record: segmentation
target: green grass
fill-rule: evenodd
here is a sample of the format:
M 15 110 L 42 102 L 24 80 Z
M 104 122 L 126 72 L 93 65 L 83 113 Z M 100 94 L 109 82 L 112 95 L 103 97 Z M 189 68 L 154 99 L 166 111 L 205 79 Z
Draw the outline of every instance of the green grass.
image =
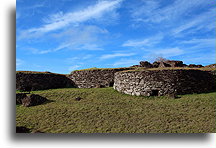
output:
M 51 75 L 49 74 L 59 75 L 63 75 L 65 74 L 61 74 L 49 72 L 45 71 L 46 72 L 34 71 L 16 71 L 16 74 L 20 73 L 27 74 L 44 74 Z
M 130 67 L 130 69 L 125 68 L 125 71 L 124 69 L 123 71 L 124 68 L 92 68 L 77 70 L 75 70 L 70 73 L 72 73 L 76 71 L 87 71 L 102 70 L 100 71 L 106 70 L 110 70 L 121 69 L 122 71 L 119 72 L 129 72 L 140 71 L 144 71 L 149 70 L 147 71 L 163 70 L 194 70 L 209 71 L 216 71 L 216 68 L 211 68 L 207 67 L 197 68 L 181 67 L 166 67 L 152 68 L 136 67 Z
M 77 70 L 72 71 L 71 73 L 75 71 L 85 71 L 98 70 L 102 70 L 100 71 L 107 70 L 120 70 L 129 69 L 129 67 L 125 67 L 115 68 L 100 68 L 92 67 L 94 68 L 89 68 L 85 69 Z M 130 69 L 134 69 L 136 68 L 130 67 Z
M 134 69 L 122 71 L 120 72 L 126 72 L 141 71 L 146 71 L 146 70 L 150 71 L 161 70 L 194 70 L 209 71 L 216 71 L 216 68 L 207 68 L 209 67 L 196 68 L 182 67 L 166 67 L 162 68 L 164 67 L 154 68 L 147 68 L 141 67 L 137 67 Z
M 216 131 L 215 119 L 216 115 L 215 105 L 216 101 L 216 92 L 203 94 L 182 95 L 180 99 L 174 99 L 166 97 L 139 97 L 127 95 L 119 93 L 112 88 L 98 88 L 86 89 L 68 88 L 66 89 L 55 89 L 39 91 L 32 92 L 48 98 L 51 102 L 41 105 L 30 107 L 24 107 L 20 105 L 16 105 L 16 122 L 17 126 L 24 126 L 31 129 L 33 131 L 38 130 L 47 133 L 208 133 Z M 74 101 L 75 97 L 82 97 L 82 101 Z

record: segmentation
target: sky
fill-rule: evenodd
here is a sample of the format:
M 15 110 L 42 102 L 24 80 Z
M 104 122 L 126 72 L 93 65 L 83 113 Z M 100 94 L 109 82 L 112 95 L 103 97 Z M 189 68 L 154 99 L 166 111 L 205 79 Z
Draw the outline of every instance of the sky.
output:
M 126 67 L 139 64 L 139 61 L 148 61 L 152 62 L 158 57 L 162 57 L 172 60 L 180 60 L 187 64 L 201 64 L 206 65 L 216 63 L 215 43 L 216 1 L 212 0 L 17 0 L 16 7 L 16 70 L 35 71 L 48 71 L 57 73 L 68 74 L 72 71 L 82 69 L 95 67 L 99 68 L 118 67 Z

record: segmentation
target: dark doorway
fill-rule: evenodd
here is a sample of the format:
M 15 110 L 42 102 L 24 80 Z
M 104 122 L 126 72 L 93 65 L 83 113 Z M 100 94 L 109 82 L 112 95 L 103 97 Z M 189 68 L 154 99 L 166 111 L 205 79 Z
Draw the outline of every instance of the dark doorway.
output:
M 158 96 L 159 94 L 159 90 L 152 90 L 151 95 L 152 96 Z
M 114 83 L 115 82 L 110 82 L 109 85 L 109 87 L 113 87 Z

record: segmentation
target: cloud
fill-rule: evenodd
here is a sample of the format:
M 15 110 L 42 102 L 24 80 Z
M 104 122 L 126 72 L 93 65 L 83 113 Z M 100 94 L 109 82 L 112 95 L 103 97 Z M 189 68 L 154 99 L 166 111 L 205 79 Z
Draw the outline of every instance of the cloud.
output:
M 52 34 L 52 40 L 55 40 L 59 45 L 58 44 L 55 48 L 49 49 L 38 49 L 30 47 L 26 49 L 30 50 L 33 54 L 45 54 L 53 52 L 55 52 L 66 49 L 71 50 L 89 50 L 93 51 L 98 50 L 104 50 L 102 46 L 105 44 L 106 44 L 104 39 L 109 33 L 106 29 L 102 29 L 96 26 L 88 25 L 90 26 L 84 26 L 74 27 L 60 33 Z
M 197 38 L 195 39 L 194 39 L 183 41 L 180 43 L 187 44 L 194 44 L 205 45 L 209 46 L 210 44 L 210 46 L 215 45 L 215 38 L 198 38 L 200 39 Z
M 39 27 L 35 28 L 31 28 L 27 30 L 26 30 L 20 35 L 23 37 L 28 36 L 26 35 L 32 36 L 41 34 L 57 30 L 64 28 L 72 24 L 76 26 L 77 24 L 91 20 L 103 18 L 104 14 L 109 15 L 110 12 L 114 11 L 119 7 L 122 0 L 117 0 L 113 1 L 99 1 L 94 5 L 90 6 L 85 9 L 73 12 L 64 13 L 62 12 L 57 13 L 52 15 L 47 18 L 49 19 L 45 19 L 45 24 Z
M 81 55 L 77 55 L 70 58 L 67 58 L 66 61 L 68 63 L 72 63 L 77 62 L 75 63 L 79 62 L 79 64 L 81 64 L 80 61 L 89 60 L 87 59 L 93 58 L 93 55 L 89 54 L 83 55 L 82 53 Z
M 117 67 L 121 66 L 122 67 L 126 66 L 124 67 L 126 67 L 134 65 L 139 63 L 140 60 L 130 59 L 122 59 L 112 64 L 112 66 Z
M 80 27 L 75 27 L 65 31 L 55 36 L 57 40 L 59 39 L 64 41 L 57 47 L 50 52 L 53 52 L 58 51 L 66 48 L 72 50 L 103 50 L 102 45 L 103 45 L 105 41 L 103 40 L 104 38 L 108 33 L 108 31 L 104 29 L 102 29 L 96 26 L 78 26 Z
M 149 60 L 151 61 L 156 59 L 158 57 L 170 58 L 172 57 L 179 56 L 185 53 L 184 50 L 181 49 L 177 47 L 173 47 L 175 48 L 158 49 L 154 49 L 148 52 L 148 54 L 147 52 L 145 56 L 143 56 L 144 59 Z
M 16 11 L 16 20 L 18 20 L 19 19 L 21 15 L 20 12 Z
M 197 39 L 198 38 L 189 40 L 181 41 L 180 44 L 187 46 L 188 46 L 187 49 L 190 49 L 191 52 L 196 51 L 197 51 L 201 50 L 206 52 L 206 51 L 210 52 L 214 51 L 215 52 L 216 43 L 215 42 L 215 38 L 201 38 Z
M 77 65 L 74 65 L 72 66 L 71 66 L 67 69 L 70 71 L 78 70 L 76 69 L 82 66 Z
M 134 21 L 142 22 L 161 23 L 162 21 L 166 21 L 177 20 L 180 18 L 189 16 L 188 13 L 189 15 L 192 11 L 193 10 L 205 7 L 206 6 L 211 6 L 215 4 L 215 2 L 206 0 L 189 0 L 191 1 L 185 0 L 176 0 L 172 3 L 169 5 L 164 6 L 158 1 L 146 0 L 141 4 L 132 9 L 131 14 L 132 17 Z
M 123 43 L 122 46 L 125 47 L 139 47 L 148 46 L 152 46 L 158 43 L 163 39 L 163 35 L 161 34 L 157 34 L 159 35 L 155 35 L 154 37 L 144 38 L 146 39 L 141 39 L 129 40 Z
M 215 60 L 216 56 L 215 58 L 215 53 L 213 54 L 209 52 L 204 52 L 206 53 L 197 53 L 184 56 L 183 56 L 181 60 L 185 62 L 183 63 L 190 64 L 200 64 L 207 65 L 216 63 Z
M 163 55 L 165 57 L 169 57 L 181 55 L 185 52 L 183 50 L 178 48 L 178 47 L 175 48 L 170 48 L 161 50 L 157 50 L 156 53 L 159 54 Z
M 20 59 L 16 59 L 16 67 L 17 67 L 23 64 L 24 62 L 24 61 Z
M 135 53 L 115 53 L 113 54 L 106 54 L 101 56 L 100 59 L 105 60 L 105 59 L 109 59 L 119 57 L 127 57 L 135 55 Z
M 199 30 L 203 30 L 210 31 L 215 29 L 215 21 L 214 21 L 216 16 L 216 12 L 215 14 L 216 9 L 214 8 L 215 9 L 210 9 L 210 10 L 197 16 L 196 16 L 193 18 L 189 20 L 187 20 L 186 24 L 184 20 L 184 24 L 176 28 L 172 31 L 174 35 L 179 34 L 185 31 L 188 31 L 189 33 L 193 32 L 192 33 L 197 31 Z

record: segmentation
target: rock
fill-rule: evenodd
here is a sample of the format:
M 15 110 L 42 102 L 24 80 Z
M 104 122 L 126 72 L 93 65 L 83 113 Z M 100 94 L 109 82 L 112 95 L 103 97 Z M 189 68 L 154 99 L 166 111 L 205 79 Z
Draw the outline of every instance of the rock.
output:
M 75 87 L 75 85 L 73 81 L 65 75 L 61 74 L 57 74 L 46 72 L 31 72 L 29 71 L 25 72 L 19 71 L 17 72 L 16 73 L 16 90 L 26 91 L 28 92 L 36 90 L 42 90 L 49 89 L 60 88 Z
M 201 65 L 197 65 L 198 68 L 200 68 L 204 66 L 200 64 Z
M 77 101 L 79 101 L 83 98 L 79 97 L 76 97 L 75 100 Z
M 42 104 L 47 101 L 48 101 L 46 98 L 39 95 L 33 94 L 29 95 L 31 96 L 27 96 L 23 99 L 22 100 L 22 105 L 26 107 L 34 106 Z
M 170 64 L 168 64 L 164 62 L 160 62 L 159 66 L 158 67 L 162 68 L 167 67 L 171 67 Z
M 111 68 L 105 69 L 107 68 L 101 69 L 97 69 L 83 70 L 73 71 L 68 77 L 75 83 L 78 88 L 99 88 L 108 87 L 112 87 L 114 82 L 114 76 L 116 72 L 124 71 L 127 70 L 131 70 L 135 68 L 131 68 L 125 67 L 127 68 Z
M 138 95 L 147 96 L 159 96 L 170 95 L 168 96 L 174 98 L 178 97 L 176 95 L 188 94 L 197 93 L 202 93 L 215 91 L 215 75 L 211 72 L 207 71 L 203 71 L 195 69 L 194 70 L 188 69 L 169 69 L 163 70 L 159 69 L 157 70 L 132 71 L 119 72 L 115 74 L 114 85 L 114 89 L 120 92 L 131 95 L 135 95 L 140 96 Z
M 197 66 L 194 64 L 189 64 L 188 67 L 193 68 Z
M 95 88 L 104 88 L 105 86 L 104 85 L 96 84 Z M 91 87 L 94 88 L 94 86 Z
M 216 64 L 211 64 L 204 67 L 208 68 L 216 68 Z
M 141 67 L 150 68 L 154 67 L 152 65 L 152 64 L 147 61 L 141 61 L 140 63 Z
M 27 128 L 22 126 L 16 126 L 16 133 L 30 133 L 31 132 L 30 129 Z
M 24 93 L 16 93 L 16 104 L 22 104 L 22 99 L 23 99 L 28 96 Z
M 45 132 L 41 132 L 40 130 L 34 130 L 30 133 L 43 133 Z
M 166 61 L 165 62 L 165 63 L 170 65 L 170 67 L 183 67 L 184 66 L 183 61 L 182 61 L 168 60 Z
M 175 93 L 169 93 L 171 94 L 167 94 L 167 96 L 174 99 L 178 98 L 177 94 Z
M 151 65 L 155 68 L 158 68 L 160 64 L 160 62 L 156 62 L 156 61 Z
M 200 68 L 204 66 L 201 65 L 191 64 L 187 67 L 194 68 Z

